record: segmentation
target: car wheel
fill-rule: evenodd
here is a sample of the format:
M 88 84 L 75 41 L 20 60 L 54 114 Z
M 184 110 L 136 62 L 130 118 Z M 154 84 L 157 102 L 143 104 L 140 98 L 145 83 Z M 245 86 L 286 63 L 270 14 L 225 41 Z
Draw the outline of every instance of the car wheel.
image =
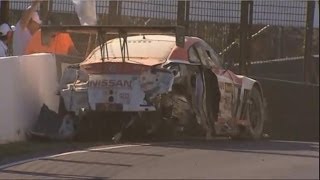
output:
M 251 93 L 247 101 L 247 106 L 246 113 L 247 119 L 250 121 L 249 126 L 245 127 L 240 127 L 239 130 L 239 134 L 234 138 L 237 139 L 250 139 L 255 140 L 260 139 L 263 133 L 263 130 L 265 118 L 265 111 L 263 103 L 263 100 L 260 92 L 255 86 L 251 91 Z

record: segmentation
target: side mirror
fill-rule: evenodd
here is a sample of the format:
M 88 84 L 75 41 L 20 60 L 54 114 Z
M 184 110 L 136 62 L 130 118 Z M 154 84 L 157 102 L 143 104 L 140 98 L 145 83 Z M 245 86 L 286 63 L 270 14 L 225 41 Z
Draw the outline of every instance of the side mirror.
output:
M 225 69 L 229 69 L 231 65 L 230 66 L 230 62 L 226 61 L 223 61 L 223 68 Z
M 226 60 L 224 60 L 223 63 L 223 69 L 225 70 L 224 73 L 230 69 L 233 65 L 233 61 L 230 59 Z

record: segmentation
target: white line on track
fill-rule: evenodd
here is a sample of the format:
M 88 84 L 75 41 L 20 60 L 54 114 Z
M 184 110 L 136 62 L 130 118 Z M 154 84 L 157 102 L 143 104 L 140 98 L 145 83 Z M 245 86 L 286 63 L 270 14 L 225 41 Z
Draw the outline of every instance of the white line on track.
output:
M 26 163 L 43 159 L 59 157 L 69 155 L 82 153 L 91 152 L 89 151 L 107 150 L 123 148 L 137 147 L 142 146 L 148 146 L 151 144 L 137 144 L 133 145 L 128 144 L 130 145 L 124 145 L 114 146 L 98 148 L 90 148 L 86 150 L 71 151 L 71 152 L 62 153 L 54 155 L 45 156 L 33 158 L 16 162 L 11 163 L 0 166 L 0 170 L 5 169 L 10 167 L 15 166 Z
M 127 145 L 109 146 L 108 147 L 96 148 L 91 148 L 84 150 L 73 151 L 54 155 L 45 156 L 33 158 L 16 162 L 7 164 L 0 166 L 0 170 L 8 168 L 14 166 L 39 160 L 47 158 L 52 158 L 69 155 L 74 154 L 90 152 L 90 151 L 107 150 L 123 148 L 137 147 L 142 146 L 149 146 L 152 144 L 129 144 Z M 310 144 L 314 145 L 318 147 L 319 146 L 319 142 L 312 142 L 294 141 L 289 141 L 273 140 L 269 140 L 272 142 L 280 142 L 278 143 L 285 142 L 291 142 L 305 144 Z M 170 143 L 177 143 L 182 142 L 184 141 L 174 141 Z M 152 143 L 153 145 L 159 143 Z M 164 143 L 160 143 L 158 144 L 162 144 Z M 232 142 L 231 140 L 230 143 Z M 262 140 L 261 142 L 263 142 Z

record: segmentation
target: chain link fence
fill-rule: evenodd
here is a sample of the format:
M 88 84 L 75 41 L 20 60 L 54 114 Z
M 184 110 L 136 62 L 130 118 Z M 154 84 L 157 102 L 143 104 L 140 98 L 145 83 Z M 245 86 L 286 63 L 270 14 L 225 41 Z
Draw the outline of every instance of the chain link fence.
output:
M 304 51 L 307 5 L 307 1 L 291 1 L 287 0 L 281 1 L 264 1 L 254 0 L 251 9 L 250 28 L 249 35 L 256 34 L 255 38 L 251 40 L 250 51 L 250 57 L 251 61 L 271 59 L 287 57 L 303 56 Z M 188 35 L 200 37 L 207 41 L 218 53 L 224 51 L 223 57 L 235 61 L 239 60 L 239 49 L 241 5 L 241 1 L 237 0 L 223 1 L 188 1 L 187 9 L 185 15 L 185 24 L 188 30 Z M 96 7 L 99 18 L 99 24 L 145 25 L 176 25 L 178 20 L 178 1 L 168 0 L 125 1 L 110 1 L 96 0 Z M 50 11 L 56 15 L 61 17 L 65 24 L 79 24 L 72 1 L 73 0 L 53 0 Z M 31 0 L 12 0 L 10 3 L 10 23 L 15 24 L 21 15 L 21 11 L 31 4 Z M 313 40 L 313 54 L 319 54 L 319 25 L 314 29 Z M 116 10 L 111 8 L 115 13 L 115 18 L 107 18 L 111 16 L 110 7 L 110 3 L 117 3 Z M 232 46 L 226 50 L 232 43 Z M 259 31 L 264 28 L 263 32 Z

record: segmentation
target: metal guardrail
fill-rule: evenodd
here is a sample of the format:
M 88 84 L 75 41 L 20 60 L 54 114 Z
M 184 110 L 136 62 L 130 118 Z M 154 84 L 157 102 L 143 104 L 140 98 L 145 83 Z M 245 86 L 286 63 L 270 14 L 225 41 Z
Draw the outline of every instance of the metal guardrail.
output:
M 298 56 L 300 57 L 289 57 L 276 59 L 264 60 L 260 60 L 252 62 L 251 63 L 252 65 L 257 64 L 264 64 L 277 62 L 292 61 L 299 60 L 303 60 L 304 57 L 302 56 Z M 235 63 L 234 66 L 239 66 L 239 63 Z
M 311 63 L 309 69 L 310 80 L 308 82 L 304 81 L 303 76 L 304 78 L 303 71 L 303 64 L 304 60 L 305 60 L 303 56 L 299 57 L 283 58 L 264 61 L 262 61 L 252 62 L 250 68 L 250 74 L 256 77 L 263 78 L 267 78 L 276 79 L 280 81 L 285 80 L 303 83 L 312 84 L 318 84 L 319 86 L 319 55 L 314 55 L 310 62 Z
M 300 56 L 296 57 L 288 57 L 275 59 L 265 60 L 258 60 L 250 63 L 253 65 L 254 64 L 263 64 L 277 62 L 293 61 L 298 60 L 303 60 L 304 58 L 303 56 Z M 319 62 L 319 55 L 314 55 L 311 57 L 314 57 L 314 59 L 318 59 Z M 235 63 L 234 66 L 239 66 L 239 63 Z

